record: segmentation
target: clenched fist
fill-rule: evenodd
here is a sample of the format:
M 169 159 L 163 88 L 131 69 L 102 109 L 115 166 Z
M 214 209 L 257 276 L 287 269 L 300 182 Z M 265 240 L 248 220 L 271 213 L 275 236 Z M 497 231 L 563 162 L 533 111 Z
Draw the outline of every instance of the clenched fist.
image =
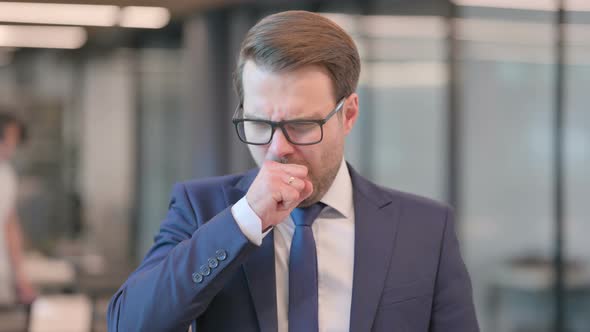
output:
M 250 187 L 246 195 L 246 199 L 253 210 L 262 221 L 262 231 L 283 221 L 290 213 L 295 208 L 304 200 L 312 194 L 313 190 L 313 186 L 311 182 L 307 177 L 308 170 L 306 166 L 294 164 L 283 164 L 270 160 L 266 160 L 262 166 L 257 176 Z

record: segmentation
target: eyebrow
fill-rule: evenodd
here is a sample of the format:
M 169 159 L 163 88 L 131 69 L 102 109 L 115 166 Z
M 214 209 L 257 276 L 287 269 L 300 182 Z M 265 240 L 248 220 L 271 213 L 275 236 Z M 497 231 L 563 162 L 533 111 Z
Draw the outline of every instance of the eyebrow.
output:
M 301 120 L 305 121 L 314 120 L 321 120 L 325 117 L 318 112 L 314 112 L 314 113 L 300 117 L 292 119 L 282 120 L 283 121 L 296 121 Z M 269 119 L 258 116 L 254 114 L 249 114 L 244 112 L 244 118 L 248 119 L 270 121 Z M 277 121 L 280 122 L 282 121 Z
M 266 121 L 269 120 L 262 117 L 252 114 L 248 114 L 244 112 L 243 116 L 245 119 L 260 120 L 264 120 Z

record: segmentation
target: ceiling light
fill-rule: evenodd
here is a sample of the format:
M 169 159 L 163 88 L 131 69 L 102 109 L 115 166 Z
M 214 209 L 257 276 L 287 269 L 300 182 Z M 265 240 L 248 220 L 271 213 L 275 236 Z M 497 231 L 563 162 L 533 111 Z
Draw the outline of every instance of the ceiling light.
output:
M 92 5 L 70 4 L 40 3 L 12 2 L 0 2 L 0 22 L 6 22 L 19 23 L 42 24 L 74 25 L 97 26 L 113 26 L 116 24 L 119 12 L 119 7 L 111 5 Z
M 83 46 L 87 39 L 87 34 L 84 28 L 78 27 L 65 27 L 43 26 L 23 26 L 0 25 L 0 47 L 19 47 L 42 48 L 75 49 Z
M 170 13 L 166 8 L 158 7 L 151 7 L 129 6 L 121 9 L 119 25 L 122 27 L 133 28 L 143 28 L 158 29 L 167 25 L 170 19 Z
M 168 9 L 162 7 L 130 6 L 122 8 L 114 5 L 97 5 L 75 4 L 49 3 L 14 2 L 0 2 L 0 22 L 36 24 L 71 25 L 90 26 L 102 26 L 106 27 L 115 26 L 118 24 L 122 27 L 159 29 L 167 25 L 170 19 L 170 13 Z
M 558 8 L 558 2 L 554 0 L 517 0 L 519 1 L 511 0 L 452 0 L 456 5 L 461 6 L 486 7 L 493 8 L 499 8 L 514 9 L 527 10 L 550 11 L 556 11 Z M 569 11 L 590 11 L 590 1 L 584 0 L 565 0 L 564 3 L 565 9 Z

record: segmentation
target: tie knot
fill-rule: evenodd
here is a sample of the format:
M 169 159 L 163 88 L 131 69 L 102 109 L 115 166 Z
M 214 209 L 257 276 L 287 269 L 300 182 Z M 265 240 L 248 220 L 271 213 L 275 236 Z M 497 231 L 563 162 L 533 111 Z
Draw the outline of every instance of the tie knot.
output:
M 308 207 L 302 208 L 296 208 L 291 212 L 291 216 L 296 226 L 311 226 L 326 205 L 320 202 L 318 202 Z

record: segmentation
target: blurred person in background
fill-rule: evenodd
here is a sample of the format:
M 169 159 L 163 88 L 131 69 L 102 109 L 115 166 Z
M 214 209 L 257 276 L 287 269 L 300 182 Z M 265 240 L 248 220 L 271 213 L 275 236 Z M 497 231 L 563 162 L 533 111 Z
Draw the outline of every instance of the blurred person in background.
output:
M 36 293 L 26 276 L 23 267 L 23 237 L 16 208 L 17 190 L 17 176 L 10 162 L 18 146 L 23 143 L 26 136 L 26 130 L 24 124 L 10 112 L 0 109 L 0 305 L 12 305 L 17 303 L 31 304 L 35 298 Z
M 233 120 L 238 136 L 248 147 L 259 168 L 240 174 L 181 183 L 174 187 L 169 210 L 152 247 L 139 267 L 112 298 L 108 312 L 109 331 L 186 331 L 191 324 L 194 331 L 282 331 L 299 332 L 340 331 L 473 332 L 479 330 L 473 303 L 470 279 L 462 259 L 454 229 L 453 212 L 448 206 L 418 196 L 380 187 L 359 175 L 344 159 L 344 143 L 359 114 L 356 89 L 360 73 L 360 59 L 356 46 L 348 34 L 333 22 L 321 15 L 300 11 L 289 11 L 268 16 L 250 29 L 241 47 L 235 82 L 240 101 Z

